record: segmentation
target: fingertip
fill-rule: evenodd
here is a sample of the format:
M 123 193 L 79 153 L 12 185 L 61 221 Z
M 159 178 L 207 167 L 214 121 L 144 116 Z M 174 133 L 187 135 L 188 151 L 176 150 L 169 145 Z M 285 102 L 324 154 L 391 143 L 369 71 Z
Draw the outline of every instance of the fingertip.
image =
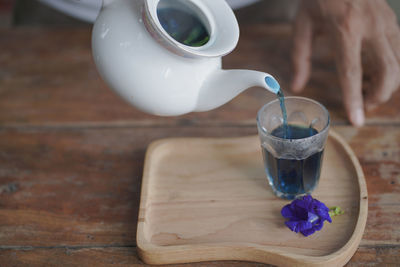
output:
M 290 90 L 294 93 L 300 93 L 304 88 L 309 78 L 310 67 L 309 64 L 303 62 L 302 66 L 301 67 L 297 66 L 290 88 Z
M 354 127 L 359 127 L 363 126 L 365 122 L 365 118 L 364 111 L 361 109 L 357 109 L 353 111 L 352 111 L 349 116 L 350 121 Z
M 291 84 L 290 89 L 293 93 L 301 93 L 299 92 L 303 91 L 304 86 L 300 85 L 299 82 L 298 82 L 295 80 L 293 80 Z

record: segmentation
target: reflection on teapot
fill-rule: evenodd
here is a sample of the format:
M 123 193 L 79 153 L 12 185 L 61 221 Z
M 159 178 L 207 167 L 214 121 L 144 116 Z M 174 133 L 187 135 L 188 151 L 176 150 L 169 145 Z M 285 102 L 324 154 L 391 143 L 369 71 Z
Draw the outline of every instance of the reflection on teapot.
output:
M 266 73 L 248 70 L 221 70 L 221 57 L 232 51 L 238 42 L 239 28 L 233 12 L 225 1 L 219 0 L 103 0 L 103 7 L 94 25 L 92 36 L 92 44 L 94 60 L 100 74 L 109 86 L 132 105 L 148 113 L 167 116 L 179 115 L 194 111 L 206 111 L 221 106 L 249 87 L 261 86 L 276 94 L 280 87 L 266 84 L 266 79 L 275 81 L 272 76 Z

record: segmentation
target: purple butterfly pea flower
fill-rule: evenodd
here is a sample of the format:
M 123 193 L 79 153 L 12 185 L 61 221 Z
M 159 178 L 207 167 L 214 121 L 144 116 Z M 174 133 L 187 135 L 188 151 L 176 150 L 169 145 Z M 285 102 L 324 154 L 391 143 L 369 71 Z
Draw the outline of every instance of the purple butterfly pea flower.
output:
M 311 235 L 316 231 L 321 230 L 325 221 L 332 222 L 331 218 L 329 214 L 329 209 L 325 204 L 321 202 L 316 199 L 313 199 L 310 195 L 306 195 L 301 198 L 293 200 L 291 203 L 283 207 L 281 211 L 282 216 L 289 220 L 285 222 L 285 223 L 288 228 L 296 233 L 301 232 L 305 236 Z

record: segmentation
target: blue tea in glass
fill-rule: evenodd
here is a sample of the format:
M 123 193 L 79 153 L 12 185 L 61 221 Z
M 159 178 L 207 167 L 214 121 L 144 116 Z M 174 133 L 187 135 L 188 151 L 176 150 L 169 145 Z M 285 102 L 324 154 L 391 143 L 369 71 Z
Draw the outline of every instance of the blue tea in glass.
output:
M 306 194 L 309 194 L 317 187 L 320 176 L 325 142 L 328 134 L 329 124 L 329 115 L 326 109 L 319 103 L 310 99 L 299 97 L 287 97 L 285 99 L 287 118 L 287 124 L 285 124 L 280 107 L 280 103 L 276 100 L 269 103 L 260 109 L 257 119 L 258 127 L 267 179 L 275 194 L 280 197 L 288 199 L 293 199 Z
M 320 172 L 321 162 L 323 154 L 323 150 L 315 153 L 303 159 L 289 159 L 276 157 L 265 148 L 262 148 L 264 162 L 266 169 L 266 173 L 270 184 L 280 192 L 284 193 L 291 199 L 298 195 L 302 195 L 313 190 L 318 183 Z M 281 138 L 290 139 L 297 139 L 309 137 L 316 134 L 318 132 L 313 128 L 308 128 L 289 124 L 288 126 L 282 125 L 272 131 L 271 135 Z

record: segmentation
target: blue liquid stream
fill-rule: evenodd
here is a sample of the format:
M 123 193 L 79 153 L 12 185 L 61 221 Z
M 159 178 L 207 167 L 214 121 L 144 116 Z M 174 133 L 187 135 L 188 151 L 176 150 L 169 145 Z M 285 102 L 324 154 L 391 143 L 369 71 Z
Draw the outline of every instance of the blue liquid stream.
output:
M 284 99 L 284 95 L 281 89 L 280 89 L 277 94 L 278 98 L 280 102 L 281 112 L 282 112 L 284 133 L 282 137 L 286 139 L 289 138 L 290 134 L 290 130 L 288 126 L 287 117 L 287 113 Z
M 288 133 L 289 128 L 288 127 L 287 118 L 286 105 L 285 107 L 284 95 L 279 84 L 274 77 L 270 76 L 266 76 L 265 78 L 265 82 L 267 86 L 275 92 L 276 92 L 278 98 L 280 102 L 280 105 L 283 119 L 284 133 L 283 138 L 288 138 L 288 135 L 291 133 Z

